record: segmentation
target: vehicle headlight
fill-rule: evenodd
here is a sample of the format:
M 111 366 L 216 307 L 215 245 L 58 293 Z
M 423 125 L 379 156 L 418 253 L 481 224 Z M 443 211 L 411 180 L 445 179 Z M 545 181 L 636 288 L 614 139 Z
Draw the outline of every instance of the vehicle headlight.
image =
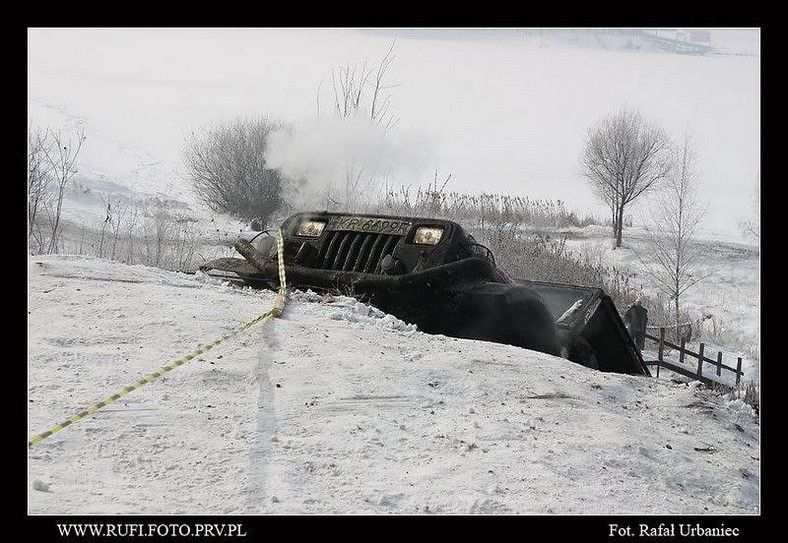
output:
M 296 235 L 310 237 L 319 237 L 322 233 L 326 225 L 326 221 L 308 220 L 302 220 L 299 225 L 297 230 Z
M 440 242 L 443 232 L 443 228 L 439 227 L 419 227 L 416 231 L 414 236 L 413 243 L 423 245 L 436 245 Z

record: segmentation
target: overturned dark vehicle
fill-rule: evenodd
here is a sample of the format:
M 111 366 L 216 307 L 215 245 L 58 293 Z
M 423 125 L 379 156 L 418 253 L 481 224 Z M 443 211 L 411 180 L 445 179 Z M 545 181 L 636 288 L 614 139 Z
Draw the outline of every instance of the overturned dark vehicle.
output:
M 424 332 L 508 344 L 564 357 L 577 363 L 603 371 L 649 376 L 647 367 L 609 296 L 598 288 L 511 279 L 496 266 L 493 254 L 455 222 L 446 220 L 320 212 L 294 214 L 283 223 L 284 261 L 288 285 L 304 290 L 351 292 L 380 309 L 416 326 Z M 278 258 L 274 236 L 260 235 L 251 240 L 239 239 L 234 247 L 245 258 L 221 258 L 203 265 L 201 270 L 211 275 L 255 287 L 277 289 L 279 284 Z

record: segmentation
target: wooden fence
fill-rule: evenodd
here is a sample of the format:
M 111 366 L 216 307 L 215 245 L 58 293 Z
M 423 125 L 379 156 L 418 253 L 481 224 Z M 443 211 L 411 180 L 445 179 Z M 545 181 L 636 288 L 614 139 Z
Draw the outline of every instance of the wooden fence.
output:
M 741 369 L 742 358 L 738 356 L 736 369 L 722 363 L 723 353 L 718 351 L 716 360 L 706 357 L 704 353 L 705 347 L 704 343 L 699 343 L 699 353 L 692 352 L 686 348 L 686 339 L 681 339 L 681 345 L 676 345 L 665 340 L 665 327 L 659 327 L 659 338 L 646 333 L 645 337 L 657 343 L 658 347 L 658 359 L 645 361 L 648 366 L 657 366 L 656 374 L 658 378 L 660 366 L 669 370 L 697 380 L 711 387 L 720 385 L 729 387 L 704 375 L 704 363 L 713 365 L 717 376 L 721 376 L 723 370 L 736 373 L 736 385 L 738 387 L 744 374 Z M 697 359 L 697 369 L 695 373 L 684 367 L 664 360 L 664 351 L 665 347 L 677 350 L 679 354 L 679 363 L 682 364 L 687 356 Z

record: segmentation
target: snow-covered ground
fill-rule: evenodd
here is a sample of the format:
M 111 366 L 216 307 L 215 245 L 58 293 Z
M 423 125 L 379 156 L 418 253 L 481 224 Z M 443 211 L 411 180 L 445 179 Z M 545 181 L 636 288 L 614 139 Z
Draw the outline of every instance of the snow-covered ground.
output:
M 690 384 L 597 372 L 555 357 L 505 345 L 428 335 L 352 299 L 294 292 L 282 318 L 259 324 L 29 449 L 29 513 L 38 514 L 450 513 L 755 514 L 760 512 L 760 428 L 749 406 Z M 210 278 L 75 256 L 33 256 L 29 258 L 29 438 L 270 308 L 272 293 L 226 286 Z

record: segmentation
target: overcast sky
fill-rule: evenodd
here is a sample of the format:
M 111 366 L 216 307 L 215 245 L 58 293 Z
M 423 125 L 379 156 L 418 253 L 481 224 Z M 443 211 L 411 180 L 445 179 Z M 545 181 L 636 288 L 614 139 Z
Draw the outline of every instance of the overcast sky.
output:
M 760 163 L 760 70 L 758 30 L 713 30 L 711 44 L 730 54 L 697 56 L 602 48 L 582 38 L 534 38 L 519 31 L 306 29 L 29 29 L 29 113 L 32 121 L 41 125 L 81 120 L 88 136 L 83 153 L 89 171 L 132 181 L 146 159 L 168 190 L 187 190 L 172 179 L 182 172 L 180 156 L 184 134 L 220 119 L 244 115 L 266 115 L 302 123 L 313 122 L 319 100 L 323 116 L 330 110 L 331 69 L 345 63 L 378 62 L 397 37 L 388 80 L 398 85 L 391 90 L 392 108 L 401 119 L 391 134 L 399 181 L 427 184 L 437 167 L 442 177 L 452 173 L 450 189 L 474 192 L 489 191 L 563 200 L 575 208 L 594 206 L 595 212 L 603 213 L 577 170 L 585 130 L 595 121 L 625 104 L 658 122 L 676 137 L 687 127 L 696 139 L 703 185 L 710 205 L 707 227 L 734 233 L 736 220 L 750 212 Z

